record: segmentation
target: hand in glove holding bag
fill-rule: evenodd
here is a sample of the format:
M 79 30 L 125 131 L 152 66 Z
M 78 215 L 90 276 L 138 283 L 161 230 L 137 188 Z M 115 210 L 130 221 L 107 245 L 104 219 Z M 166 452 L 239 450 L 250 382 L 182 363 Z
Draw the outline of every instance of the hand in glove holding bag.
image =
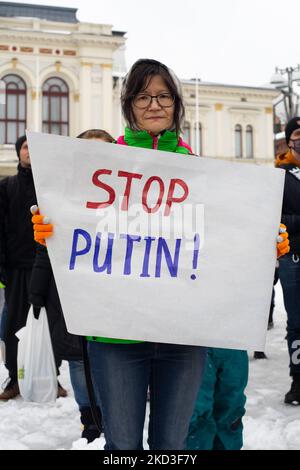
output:
M 38 320 L 40 315 L 41 309 L 41 307 L 39 307 L 32 305 L 33 313 L 35 319 Z
M 34 310 L 34 314 L 35 318 L 38 318 L 39 313 L 35 313 L 38 312 L 43 306 L 44 308 L 46 303 L 43 296 L 33 291 L 32 285 L 34 285 L 34 276 L 32 276 L 30 285 L 29 298 L 29 303 L 33 306 Z

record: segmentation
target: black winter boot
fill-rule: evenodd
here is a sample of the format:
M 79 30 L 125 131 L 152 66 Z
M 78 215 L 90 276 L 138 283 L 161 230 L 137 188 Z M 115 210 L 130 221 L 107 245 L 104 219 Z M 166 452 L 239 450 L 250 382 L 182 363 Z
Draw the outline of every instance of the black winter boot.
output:
M 20 392 L 17 380 L 15 379 L 7 379 L 9 380 L 5 381 L 4 387 L 4 391 L 0 394 L 0 400 L 4 400 L 4 401 L 18 397 L 20 394 Z
M 91 409 L 90 407 L 85 407 L 80 409 L 81 416 L 80 417 L 83 428 L 81 437 L 87 439 L 88 443 L 89 443 L 100 437 L 102 430 L 101 417 L 101 413 L 99 408 L 97 406 L 98 419 L 101 425 L 101 430 L 99 430 L 97 426 L 94 422 L 92 414 Z
M 296 405 L 300 405 L 300 374 L 296 374 L 293 376 L 293 380 L 290 391 L 285 395 L 285 403 L 288 404 Z
M 267 357 L 265 353 L 261 351 L 255 351 L 254 354 L 254 359 L 267 359 Z

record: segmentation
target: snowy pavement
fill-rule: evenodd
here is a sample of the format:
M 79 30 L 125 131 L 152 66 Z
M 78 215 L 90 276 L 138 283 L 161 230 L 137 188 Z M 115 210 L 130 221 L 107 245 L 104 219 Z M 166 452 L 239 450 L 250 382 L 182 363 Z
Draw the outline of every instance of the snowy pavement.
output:
M 291 381 L 288 368 L 289 360 L 285 337 L 286 333 L 286 315 L 283 304 L 281 285 L 277 283 L 276 292 L 274 318 L 274 329 L 270 330 L 267 335 L 266 353 L 269 360 L 253 360 L 250 354 L 250 374 L 247 392 L 247 411 L 244 421 L 244 449 L 289 450 L 300 449 L 300 406 L 284 405 L 284 394 L 290 389 Z
M 250 352 L 250 377 L 247 392 L 248 399 L 247 406 L 247 413 L 244 419 L 245 431 L 245 449 L 300 449 L 300 407 L 287 406 L 283 402 L 284 396 L 290 386 L 287 348 L 285 338 L 285 329 L 286 315 L 283 306 L 281 288 L 277 286 L 276 293 L 274 318 L 275 328 L 268 332 L 266 351 L 269 360 L 254 361 Z M 41 450 L 85 449 L 89 450 L 98 449 L 103 449 L 105 439 L 101 438 L 88 446 L 85 439 L 80 439 L 81 432 L 79 414 L 72 393 L 69 377 L 67 363 L 63 363 L 61 371 L 61 382 L 67 389 L 70 397 L 58 399 L 54 405 L 42 405 L 26 403 L 20 398 L 4 403 L 0 403 L 0 450 L 24 449 Z M 4 366 L 0 365 L 0 384 L 7 377 Z M 147 431 L 145 425 L 145 449 Z

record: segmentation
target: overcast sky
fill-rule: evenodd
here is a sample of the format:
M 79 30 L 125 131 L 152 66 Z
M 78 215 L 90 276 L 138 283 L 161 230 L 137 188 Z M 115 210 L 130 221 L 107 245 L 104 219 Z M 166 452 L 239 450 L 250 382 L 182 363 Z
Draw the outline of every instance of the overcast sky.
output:
M 300 0 L 141 0 L 52 0 L 44 1 L 26 0 L 15 3 L 45 4 L 78 8 L 77 16 L 80 21 L 112 24 L 115 30 L 127 31 L 127 50 L 126 57 L 128 67 L 139 57 L 151 57 L 162 61 L 171 67 L 180 78 L 189 78 L 197 76 L 204 81 L 249 85 L 263 85 L 268 83 L 276 65 L 281 67 L 296 66 L 300 61 L 300 43 L 299 39 L 300 21 Z

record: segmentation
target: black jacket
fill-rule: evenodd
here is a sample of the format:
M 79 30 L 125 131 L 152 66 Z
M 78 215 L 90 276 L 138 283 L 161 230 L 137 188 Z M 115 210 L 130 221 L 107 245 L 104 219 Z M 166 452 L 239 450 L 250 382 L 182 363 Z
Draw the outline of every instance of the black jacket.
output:
M 81 340 L 79 336 L 68 333 L 65 322 L 56 285 L 50 261 L 47 250 L 44 246 L 37 244 L 37 251 L 31 277 L 29 299 L 34 306 L 41 307 L 45 306 L 47 314 L 54 353 L 56 357 L 65 360 L 78 360 L 82 359 L 82 355 Z
M 287 230 L 289 234 L 291 253 L 300 255 L 300 169 L 292 164 L 284 164 L 279 167 L 286 170 L 282 211 L 282 222 L 287 226 Z
M 31 169 L 23 168 L 19 163 L 17 175 L 8 177 L 0 181 L 0 266 L 7 269 L 18 268 L 30 269 L 34 261 L 36 249 L 36 245 L 34 241 L 31 219 L 30 207 L 36 204 L 37 202 Z

